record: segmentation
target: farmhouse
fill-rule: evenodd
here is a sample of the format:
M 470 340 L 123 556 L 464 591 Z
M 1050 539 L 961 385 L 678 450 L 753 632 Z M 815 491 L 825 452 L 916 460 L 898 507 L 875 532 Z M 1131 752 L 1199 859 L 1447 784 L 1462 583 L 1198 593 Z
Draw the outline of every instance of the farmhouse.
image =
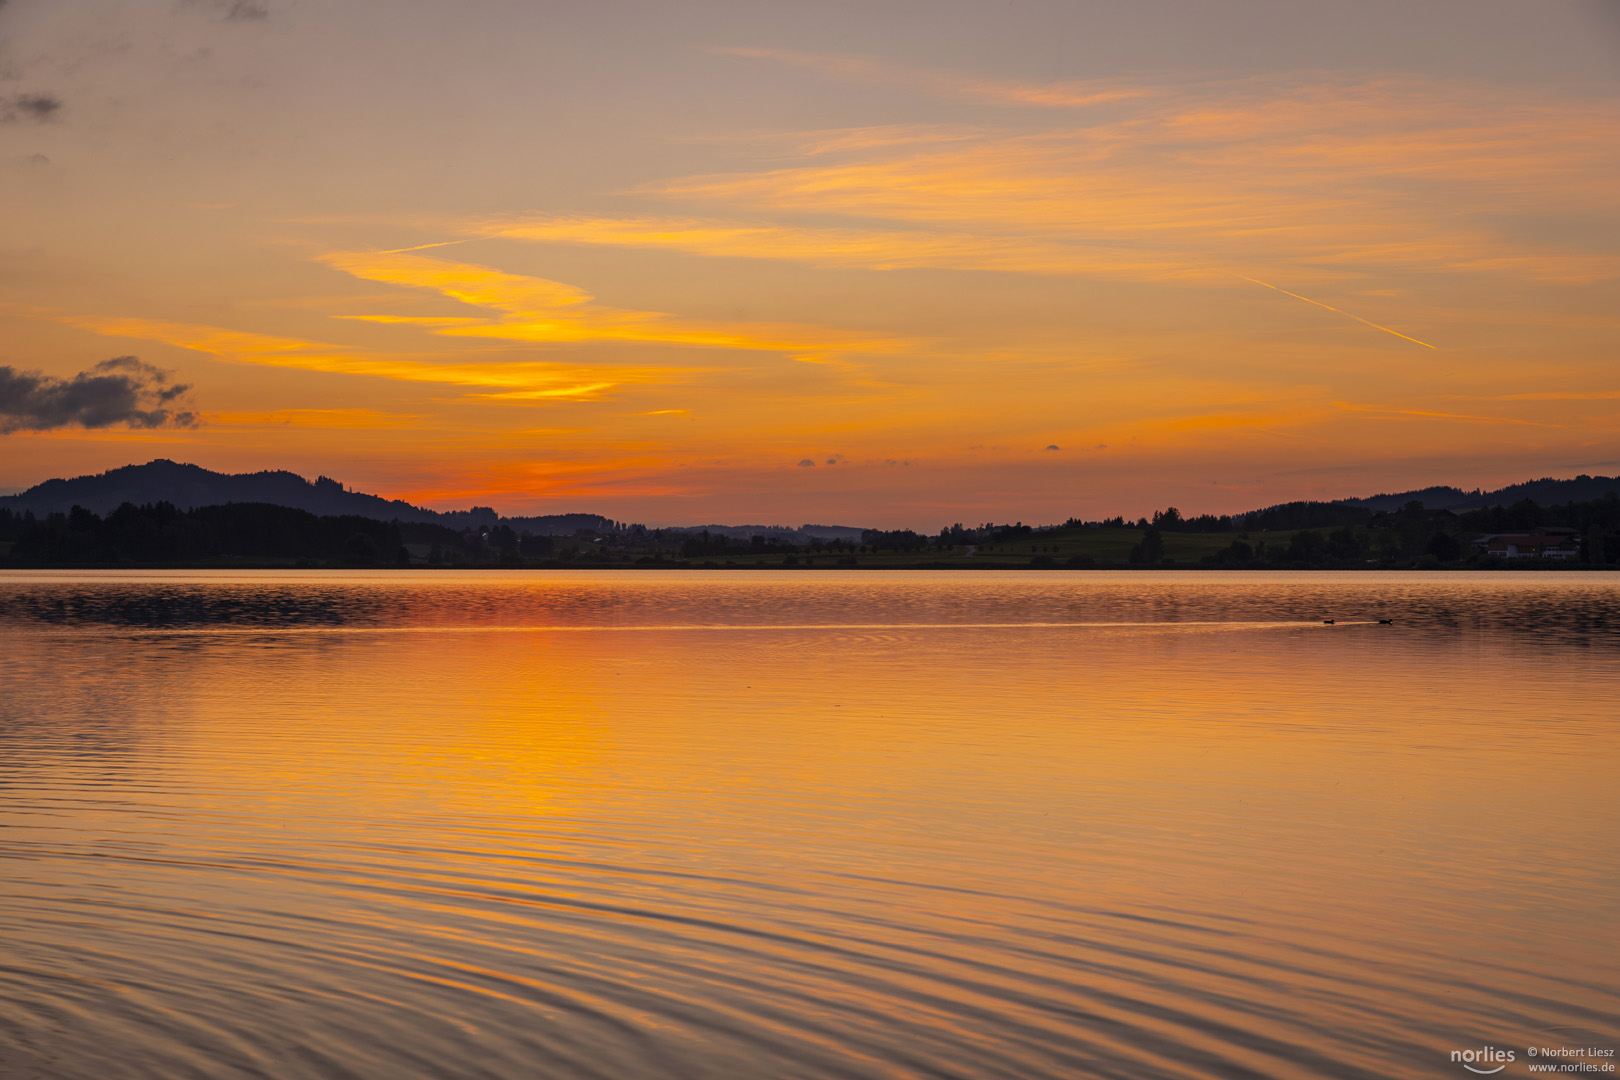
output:
M 1507 559 L 1524 558 L 1542 558 L 1558 560 L 1569 560 L 1577 558 L 1579 554 L 1578 535 L 1574 529 L 1548 528 L 1529 534 L 1496 534 L 1483 537 L 1474 542 L 1489 554 Z

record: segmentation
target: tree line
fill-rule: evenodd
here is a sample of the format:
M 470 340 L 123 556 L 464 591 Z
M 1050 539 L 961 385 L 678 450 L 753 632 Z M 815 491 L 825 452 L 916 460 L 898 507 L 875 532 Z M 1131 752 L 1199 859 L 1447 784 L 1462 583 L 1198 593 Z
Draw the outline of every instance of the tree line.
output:
M 1539 529 L 1571 529 L 1578 547 L 1578 561 L 1590 565 L 1620 563 L 1620 498 L 1612 492 L 1600 499 L 1544 507 L 1527 498 L 1507 507 L 1485 507 L 1459 513 L 1426 509 L 1420 501 L 1409 501 L 1400 511 L 1377 511 L 1339 504 L 1290 503 L 1241 519 L 1243 531 L 1229 546 L 1203 559 L 1202 565 L 1214 567 L 1284 568 L 1333 568 L 1379 563 L 1394 565 L 1490 565 L 1494 558 L 1473 541 L 1494 535 L 1531 533 Z M 1129 562 L 1139 565 L 1163 565 L 1165 532 L 1213 530 L 1188 529 L 1173 507 L 1147 522 L 1142 540 L 1132 548 Z M 1266 537 L 1272 531 L 1293 532 L 1286 541 Z M 1327 531 L 1301 523 L 1337 523 L 1337 527 Z
M 39 518 L 0 508 L 0 542 L 9 546 L 12 564 L 196 563 L 227 559 L 251 559 L 319 565 L 403 565 L 415 559 L 437 565 L 500 566 L 555 565 L 618 561 L 669 565 L 672 558 L 710 563 L 719 558 L 781 558 L 787 566 L 807 557 L 838 556 L 837 565 L 857 564 L 858 554 L 942 555 L 939 565 L 959 566 L 963 553 L 1031 555 L 1030 565 L 1079 567 L 1122 565 L 1071 552 L 1086 548 L 1086 529 L 1102 526 L 1140 530 L 1124 566 L 1166 567 L 1166 538 L 1181 533 L 1230 533 L 1230 543 L 1197 561 L 1178 565 L 1218 568 L 1344 568 L 1377 565 L 1492 566 L 1492 558 L 1474 541 L 1481 536 L 1559 528 L 1573 532 L 1585 565 L 1620 564 L 1620 498 L 1612 493 L 1600 499 L 1544 507 L 1531 500 L 1457 513 L 1427 509 L 1416 500 L 1393 512 L 1335 503 L 1289 503 L 1239 517 L 1205 515 L 1187 518 L 1173 506 L 1132 522 L 1120 517 L 1092 523 L 1073 519 L 1057 531 L 1018 524 L 951 525 L 932 537 L 908 529 L 863 531 L 859 540 L 817 540 L 798 546 L 781 536 L 755 535 L 744 540 L 706 531 L 691 534 L 622 524 L 610 534 L 582 528 L 571 537 L 540 536 L 505 523 L 456 529 L 441 524 L 385 521 L 354 515 L 324 516 L 273 504 L 237 503 L 180 510 L 170 503 L 124 504 L 103 517 L 81 507 Z
M 67 513 L 53 513 L 41 518 L 0 508 L 0 541 L 11 542 L 10 559 L 25 563 L 82 564 L 195 562 L 222 559 L 250 559 L 356 565 L 386 565 L 410 562 L 408 543 L 432 545 L 444 561 L 498 561 L 505 544 L 515 550 L 526 541 L 507 528 L 455 530 L 438 524 L 385 521 L 354 515 L 319 516 L 303 510 L 263 503 L 236 503 L 181 510 L 166 501 L 137 506 L 127 502 L 103 517 L 76 505 Z

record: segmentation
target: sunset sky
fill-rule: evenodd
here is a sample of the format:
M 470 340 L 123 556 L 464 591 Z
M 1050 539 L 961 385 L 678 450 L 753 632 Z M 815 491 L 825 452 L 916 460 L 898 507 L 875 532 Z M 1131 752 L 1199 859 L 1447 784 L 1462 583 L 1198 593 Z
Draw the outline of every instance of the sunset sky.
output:
M 0 0 L 0 367 L 27 383 L 0 416 L 0 489 L 165 457 L 231 472 L 281 467 L 441 509 L 491 504 L 507 514 L 588 511 L 646 523 L 827 523 L 914 527 L 1144 514 L 1170 503 L 1196 514 L 1445 483 L 1488 487 L 1544 475 L 1620 472 L 1620 5 L 1609 0 L 874 2 L 546 3 L 514 0 Z M 79 375 L 133 393 L 121 412 L 61 409 Z

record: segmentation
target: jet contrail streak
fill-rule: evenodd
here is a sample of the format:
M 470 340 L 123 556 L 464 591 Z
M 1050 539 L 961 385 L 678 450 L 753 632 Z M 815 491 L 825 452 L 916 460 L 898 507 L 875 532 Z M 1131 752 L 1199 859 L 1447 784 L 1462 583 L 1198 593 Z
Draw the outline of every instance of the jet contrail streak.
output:
M 444 242 L 431 243 L 404 248 L 377 252 L 377 254 L 392 254 L 416 251 L 439 247 L 456 245 L 488 238 L 479 236 Z
M 1384 332 L 1437 351 L 1437 347 L 1417 339 L 1348 312 L 1257 279 L 1239 275 L 1242 279 L 1345 316 Z

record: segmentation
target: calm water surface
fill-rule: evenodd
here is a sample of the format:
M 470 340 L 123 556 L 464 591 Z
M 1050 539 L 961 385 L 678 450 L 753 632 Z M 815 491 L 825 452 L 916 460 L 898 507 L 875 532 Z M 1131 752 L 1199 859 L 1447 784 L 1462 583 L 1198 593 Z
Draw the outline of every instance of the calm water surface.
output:
M 1600 574 L 570 573 L 7 573 L 0 574 L 0 1077 L 54 1077 L 1063 1078 L 1463 1077 L 1452 1049 L 1516 1048 L 1505 1076 L 1527 1075 L 1526 1046 L 1620 1046 L 1620 703 L 1620 576 Z

